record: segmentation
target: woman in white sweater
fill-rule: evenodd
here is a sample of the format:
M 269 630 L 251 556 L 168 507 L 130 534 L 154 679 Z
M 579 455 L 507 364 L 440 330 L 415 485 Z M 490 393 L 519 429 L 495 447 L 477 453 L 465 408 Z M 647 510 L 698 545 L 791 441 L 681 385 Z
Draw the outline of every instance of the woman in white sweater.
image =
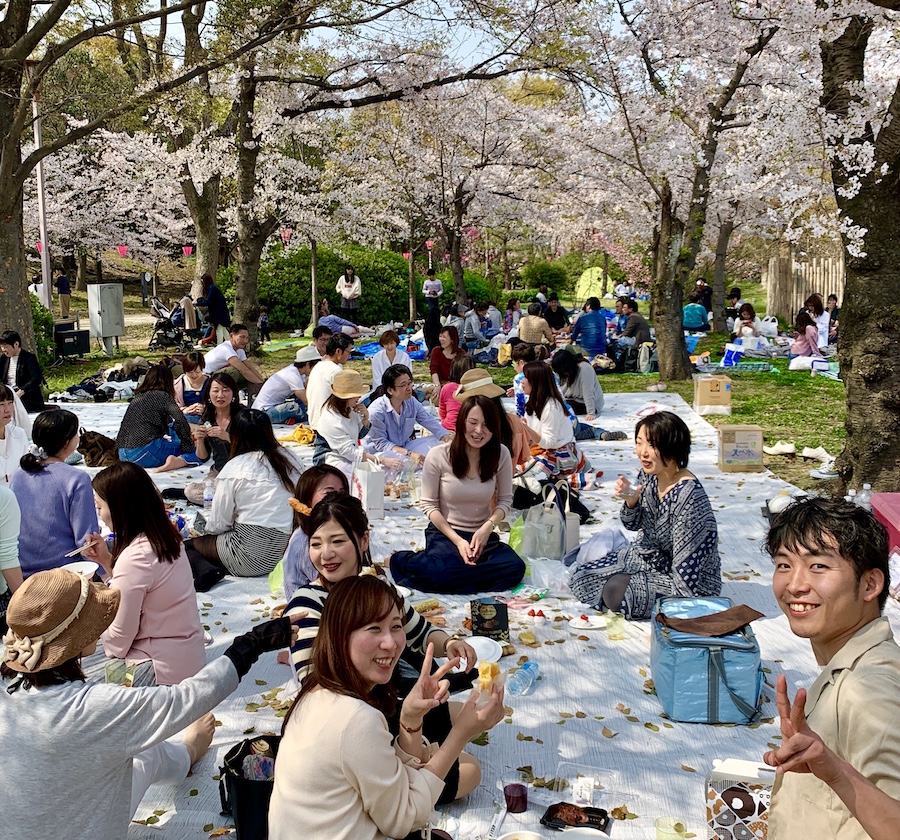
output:
M 524 422 L 528 430 L 531 443 L 539 449 L 530 467 L 548 478 L 564 477 L 577 489 L 589 489 L 592 485 L 592 479 L 587 473 L 589 466 L 582 451 L 578 449 L 564 400 L 556 384 L 552 369 L 543 362 L 530 362 L 524 366 L 522 388 L 526 398 Z
M 504 716 L 502 688 L 494 688 L 486 704 L 476 709 L 476 694 L 463 706 L 447 738 L 438 748 L 425 742 L 421 733 L 425 713 L 448 700 L 449 688 L 444 676 L 460 661 L 454 658 L 431 674 L 432 646 L 428 647 L 420 678 L 399 708 L 399 736 L 391 737 L 386 717 L 396 714 L 397 703 L 391 677 L 405 646 L 402 599 L 389 584 L 371 575 L 344 579 L 333 587 L 322 611 L 321 627 L 313 646 L 313 669 L 285 720 L 275 773 L 275 786 L 269 810 L 269 840 L 294 840 L 300 825 L 306 840 L 383 840 L 402 837 L 428 823 L 449 769 L 471 738 L 497 724 Z

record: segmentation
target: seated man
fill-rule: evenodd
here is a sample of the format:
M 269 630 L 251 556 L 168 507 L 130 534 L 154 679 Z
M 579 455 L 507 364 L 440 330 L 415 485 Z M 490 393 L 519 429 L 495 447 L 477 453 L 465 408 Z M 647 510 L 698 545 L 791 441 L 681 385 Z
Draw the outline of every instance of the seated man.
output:
M 601 302 L 595 295 L 586 300 L 584 311 L 578 318 L 572 328 L 571 335 L 573 342 L 581 346 L 589 358 L 606 353 L 606 344 L 607 324 L 605 316 L 601 312 Z
M 251 407 L 266 412 L 273 424 L 282 423 L 305 422 L 307 418 L 307 407 L 306 386 L 307 378 L 313 366 L 322 360 L 315 345 L 311 344 L 296 352 L 294 362 L 271 376 L 262 387 Z
M 559 300 L 556 293 L 552 293 L 548 299 L 548 305 L 543 314 L 544 319 L 546 320 L 554 334 L 566 332 L 570 322 L 566 310 L 560 306 Z
M 21 348 L 21 336 L 16 331 L 8 330 L 0 334 L 0 382 L 7 384 L 14 393 L 20 398 L 25 409 L 30 412 L 38 412 L 44 410 L 44 403 L 41 388 L 43 376 L 39 363 L 35 354 Z
M 774 562 L 772 590 L 795 636 L 808 639 L 821 672 L 809 688 L 804 714 L 825 745 L 891 798 L 900 798 L 900 652 L 890 624 L 882 615 L 889 591 L 888 542 L 885 528 L 867 510 L 842 501 L 809 497 L 795 502 L 775 517 L 765 545 Z M 866 840 L 870 837 L 836 793 L 811 773 L 778 774 L 773 791 L 768 821 L 772 840 L 791 840 L 802 837 Z M 785 741 L 792 735 L 784 682 L 780 680 L 779 711 Z
M 319 354 L 319 358 L 322 359 L 326 356 L 326 348 L 328 339 L 334 332 L 329 328 L 320 324 L 313 329 L 312 336 L 312 342 L 310 346 L 314 346 Z
M 623 301 L 623 311 L 627 318 L 626 326 L 622 333 L 615 336 L 616 342 L 620 346 L 640 347 L 643 343 L 651 341 L 651 337 L 649 325 L 642 315 L 638 314 L 638 303 L 633 299 L 626 297 Z
M 465 317 L 463 335 L 463 341 L 470 350 L 476 349 L 487 341 L 481 322 L 482 317 L 485 317 L 488 309 L 488 304 L 484 302 L 480 302 L 472 309 L 467 312 Z
M 220 344 L 206 354 L 204 373 L 210 375 L 223 369 L 234 378 L 239 387 L 247 390 L 249 397 L 256 396 L 265 380 L 265 376 L 258 367 L 247 359 L 246 348 L 250 343 L 249 329 L 243 324 L 235 323 L 230 326 L 228 340 Z

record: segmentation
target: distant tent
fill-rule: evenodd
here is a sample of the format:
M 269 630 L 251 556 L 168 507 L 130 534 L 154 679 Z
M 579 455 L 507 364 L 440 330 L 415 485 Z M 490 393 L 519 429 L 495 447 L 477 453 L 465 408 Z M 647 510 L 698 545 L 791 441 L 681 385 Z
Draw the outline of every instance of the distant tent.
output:
M 575 293 L 575 304 L 580 308 L 589 297 L 595 296 L 602 299 L 603 295 L 603 269 L 600 267 L 592 267 L 585 270 L 581 275 L 576 284 Z

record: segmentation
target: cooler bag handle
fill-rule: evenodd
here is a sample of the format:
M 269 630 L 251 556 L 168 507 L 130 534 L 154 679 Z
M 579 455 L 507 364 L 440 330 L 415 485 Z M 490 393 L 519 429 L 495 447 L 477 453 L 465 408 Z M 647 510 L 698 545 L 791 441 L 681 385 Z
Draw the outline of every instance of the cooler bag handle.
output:
M 221 808 L 221 815 L 226 817 L 233 818 L 233 814 L 232 805 L 229 798 L 226 783 L 226 768 L 220 768 L 219 789 Z
M 741 713 L 747 717 L 749 723 L 754 723 L 760 717 L 761 713 L 759 709 L 752 705 L 737 694 L 730 688 L 727 682 L 721 647 L 709 647 L 708 652 L 709 658 L 713 665 L 716 672 L 732 701 Z M 714 719 L 718 720 L 717 710 L 710 709 L 710 723 Z

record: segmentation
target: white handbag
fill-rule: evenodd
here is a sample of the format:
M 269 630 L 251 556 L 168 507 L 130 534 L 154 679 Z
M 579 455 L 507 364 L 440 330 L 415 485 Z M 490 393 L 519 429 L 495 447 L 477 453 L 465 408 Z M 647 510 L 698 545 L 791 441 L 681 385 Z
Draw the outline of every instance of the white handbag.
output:
M 580 545 L 580 526 L 581 522 L 578 514 L 572 512 L 570 503 L 571 497 L 571 488 L 567 481 L 560 481 L 556 483 L 556 487 L 563 510 L 565 521 L 566 544 L 565 551 L 565 555 Z

